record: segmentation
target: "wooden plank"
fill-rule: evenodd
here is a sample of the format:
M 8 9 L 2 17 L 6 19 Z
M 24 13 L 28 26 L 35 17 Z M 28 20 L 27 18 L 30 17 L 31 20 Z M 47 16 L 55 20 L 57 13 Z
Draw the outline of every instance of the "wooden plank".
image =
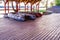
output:
M 24 22 L 22 22 L 16 21 L 12 19 L 1 18 L 0 21 L 0 40 L 60 40 L 60 14 L 53 14 L 49 15 L 45 15 L 40 18 L 35 19 L 37 20 L 31 21 L 33 20 L 29 21 L 31 20 Z

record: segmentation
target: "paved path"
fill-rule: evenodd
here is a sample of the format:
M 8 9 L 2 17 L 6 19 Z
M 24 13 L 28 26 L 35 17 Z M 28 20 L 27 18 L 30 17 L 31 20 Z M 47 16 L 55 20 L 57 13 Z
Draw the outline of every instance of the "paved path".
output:
M 10 19 L 0 18 L 0 40 L 60 40 L 60 14 L 52 14 L 48 15 L 45 15 L 40 18 L 35 19 L 37 20 L 32 21 L 20 22 Z

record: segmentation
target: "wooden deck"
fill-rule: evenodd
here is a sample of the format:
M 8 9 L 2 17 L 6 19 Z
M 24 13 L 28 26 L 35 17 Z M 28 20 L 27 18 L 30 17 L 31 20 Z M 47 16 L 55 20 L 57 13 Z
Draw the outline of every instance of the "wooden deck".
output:
M 45 15 L 40 18 L 35 19 L 37 20 L 31 21 L 33 20 L 29 21 L 31 20 L 25 22 L 21 22 L 10 19 L 0 18 L 0 40 L 60 40 L 60 14 L 53 14 L 49 15 Z

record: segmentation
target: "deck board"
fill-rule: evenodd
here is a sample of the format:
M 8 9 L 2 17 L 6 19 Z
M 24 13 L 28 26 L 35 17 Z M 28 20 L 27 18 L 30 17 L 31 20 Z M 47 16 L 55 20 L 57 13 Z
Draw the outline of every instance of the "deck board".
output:
M 5 18 L 0 18 L 0 40 L 60 40 L 60 14 L 51 14 L 49 15 L 45 15 L 41 17 L 36 19 L 36 20 L 33 21 L 31 20 L 24 22 L 14 21 L 16 20 Z

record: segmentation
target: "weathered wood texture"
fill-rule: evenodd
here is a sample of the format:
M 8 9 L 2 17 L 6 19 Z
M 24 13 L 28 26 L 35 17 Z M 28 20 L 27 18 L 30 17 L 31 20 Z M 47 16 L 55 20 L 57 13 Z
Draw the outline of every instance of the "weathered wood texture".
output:
M 27 3 L 31 3 L 32 5 L 36 3 L 42 1 L 40 0 L 2 0 L 7 2 L 10 1 L 10 2 L 14 1 L 19 3 L 23 2 L 27 4 Z
M 35 19 L 37 20 L 31 21 L 21 22 L 10 19 L 0 18 L 0 40 L 60 40 L 60 14 L 53 14 L 49 15 L 45 15 L 40 18 Z

